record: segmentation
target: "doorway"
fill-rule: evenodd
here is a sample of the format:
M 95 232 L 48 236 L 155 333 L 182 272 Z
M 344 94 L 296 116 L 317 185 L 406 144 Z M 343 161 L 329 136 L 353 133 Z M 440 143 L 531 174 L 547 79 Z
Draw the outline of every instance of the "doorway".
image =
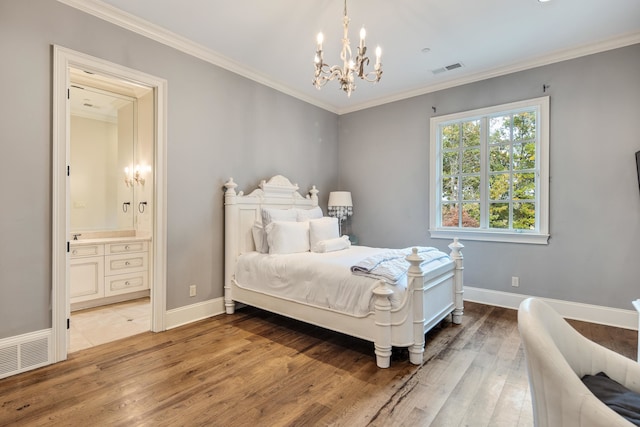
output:
M 164 320 L 166 309 L 166 158 L 166 81 L 153 76 L 54 45 L 53 167 L 52 282 L 52 361 L 66 360 L 69 347 L 71 308 L 86 308 L 146 296 L 150 299 L 151 315 L 150 329 L 156 333 L 165 329 Z M 97 104 L 112 99 L 123 118 L 123 125 L 110 125 L 113 134 L 121 134 L 120 141 L 98 148 L 90 145 L 97 143 L 93 138 L 87 138 L 89 145 L 77 150 L 71 146 L 72 121 L 82 123 L 81 130 L 89 121 L 72 118 L 72 89 L 86 91 L 75 100 L 85 105 L 87 115 L 98 114 Z M 77 192 L 72 183 L 86 185 L 92 179 L 71 179 L 76 167 L 88 173 L 103 170 L 96 187 L 83 192 Z M 143 105 L 144 98 L 149 114 L 146 120 L 134 113 Z M 93 160 L 88 157 L 81 162 L 72 160 L 83 152 L 94 152 Z M 103 160 L 108 157 L 116 161 L 107 167 Z M 93 209 L 97 205 L 106 205 L 108 209 Z M 98 194 L 97 186 L 106 194 Z M 104 119 L 103 124 L 116 119 Z M 128 140 L 131 146 L 121 145 Z

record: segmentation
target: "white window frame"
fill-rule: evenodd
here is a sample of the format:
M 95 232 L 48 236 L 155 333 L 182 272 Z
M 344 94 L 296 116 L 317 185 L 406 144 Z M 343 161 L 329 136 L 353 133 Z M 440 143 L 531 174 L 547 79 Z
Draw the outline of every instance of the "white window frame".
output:
M 430 118 L 430 234 L 432 238 L 451 239 L 455 237 L 466 240 L 539 244 L 548 244 L 549 234 L 549 98 L 548 96 L 436 117 Z M 502 113 L 507 114 L 533 109 L 537 112 L 536 128 L 536 230 L 509 230 L 491 229 L 483 225 L 479 228 L 443 227 L 440 223 L 442 200 L 441 169 L 442 161 L 441 156 L 440 129 L 442 125 L 463 121 L 480 120 Z M 488 175 L 488 168 L 488 146 L 486 130 L 482 130 L 481 145 L 481 174 Z M 481 209 L 485 209 L 488 201 L 485 195 L 481 201 Z M 480 190 L 484 194 L 488 188 L 487 180 Z

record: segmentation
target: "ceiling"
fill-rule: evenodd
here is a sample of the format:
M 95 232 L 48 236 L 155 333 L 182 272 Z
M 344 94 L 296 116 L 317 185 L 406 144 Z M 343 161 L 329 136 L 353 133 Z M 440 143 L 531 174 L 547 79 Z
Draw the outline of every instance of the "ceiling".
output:
M 334 80 L 318 91 L 312 84 L 317 32 L 324 33 L 324 60 L 330 65 L 339 65 L 342 33 L 343 0 L 337 0 L 58 0 L 175 47 L 186 50 L 196 56 L 323 108 L 340 114 L 503 74 L 640 42 L 640 0 L 634 0 L 493 0 L 349 0 L 347 6 L 351 21 L 349 37 L 354 51 L 359 39 L 359 29 L 364 25 L 367 31 L 367 43 L 373 64 L 376 44 L 382 47 L 383 77 L 377 85 L 357 80 L 355 91 L 349 99 Z M 436 74 L 432 72 L 455 63 L 463 64 L 460 68 Z

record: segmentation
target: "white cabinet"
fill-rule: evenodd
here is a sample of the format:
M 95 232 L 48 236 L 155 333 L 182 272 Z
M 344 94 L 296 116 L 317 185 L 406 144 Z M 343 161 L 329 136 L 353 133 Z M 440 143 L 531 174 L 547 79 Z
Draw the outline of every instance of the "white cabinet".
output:
M 112 243 L 85 244 L 84 242 L 71 242 L 70 277 L 70 300 L 72 304 L 86 301 L 96 302 L 91 306 L 114 302 L 109 297 L 121 296 L 118 300 L 126 300 L 126 293 L 149 290 L 149 265 L 148 240 L 134 240 Z
M 71 289 L 70 294 L 71 302 L 80 302 L 102 297 L 104 293 L 104 256 L 90 256 L 86 257 L 71 258 L 70 263 L 70 277 Z

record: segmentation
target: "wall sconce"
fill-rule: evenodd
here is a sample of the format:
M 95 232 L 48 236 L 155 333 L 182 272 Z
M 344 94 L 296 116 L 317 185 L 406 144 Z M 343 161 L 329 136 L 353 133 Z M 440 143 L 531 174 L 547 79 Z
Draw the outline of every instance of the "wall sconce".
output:
M 339 234 L 342 235 L 341 229 L 341 225 L 344 220 L 353 214 L 353 206 L 351 193 L 347 191 L 339 191 L 335 192 L 329 192 L 328 211 L 329 216 L 338 218 L 339 224 Z
M 135 169 L 127 167 L 125 169 L 125 176 L 124 180 L 127 187 L 132 187 L 134 184 L 134 182 L 142 186 L 145 184 L 145 179 L 142 172 L 151 172 L 151 166 L 144 166 L 136 165 Z

